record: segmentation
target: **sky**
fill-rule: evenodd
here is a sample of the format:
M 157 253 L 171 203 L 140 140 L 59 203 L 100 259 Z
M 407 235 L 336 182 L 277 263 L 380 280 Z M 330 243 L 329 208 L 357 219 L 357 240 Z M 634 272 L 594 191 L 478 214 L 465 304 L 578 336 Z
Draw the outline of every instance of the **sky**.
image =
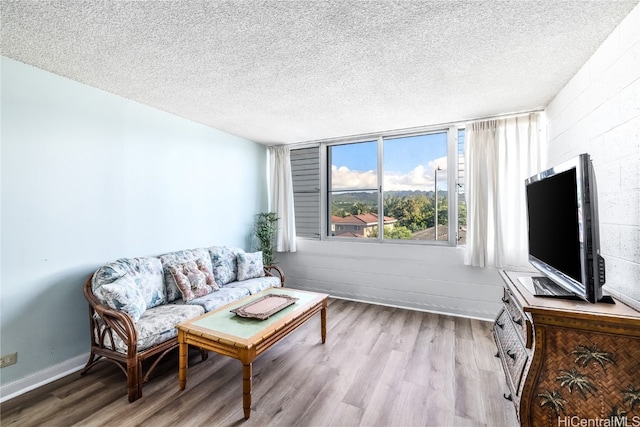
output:
M 433 134 L 384 140 L 384 191 L 412 190 L 429 191 L 434 190 L 435 170 L 439 165 L 442 171 L 438 171 L 438 189 L 446 190 L 447 149 L 447 137 L 446 133 Z M 377 189 L 377 141 L 363 143 L 332 146 L 332 169 L 333 189 Z

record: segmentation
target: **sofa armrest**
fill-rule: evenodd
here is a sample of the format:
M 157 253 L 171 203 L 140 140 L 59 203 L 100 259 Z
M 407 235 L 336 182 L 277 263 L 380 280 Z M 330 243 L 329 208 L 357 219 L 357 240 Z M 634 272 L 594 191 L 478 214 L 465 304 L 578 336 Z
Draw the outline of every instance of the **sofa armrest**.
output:
M 89 314 L 91 341 L 91 346 L 113 351 L 117 351 L 113 337 L 114 332 L 123 342 L 127 348 L 127 355 L 131 357 L 135 356 L 137 352 L 137 331 L 134 323 L 132 319 L 127 313 L 112 309 L 100 302 L 93 292 L 92 285 L 92 280 L 93 274 L 86 281 L 84 285 L 84 294 L 89 304 Z
M 280 268 L 275 265 L 268 265 L 263 267 L 266 275 L 269 276 L 274 276 L 273 272 L 271 271 L 275 271 L 277 275 L 280 279 L 281 285 L 281 287 L 284 287 L 285 281 L 285 276 L 281 268 Z

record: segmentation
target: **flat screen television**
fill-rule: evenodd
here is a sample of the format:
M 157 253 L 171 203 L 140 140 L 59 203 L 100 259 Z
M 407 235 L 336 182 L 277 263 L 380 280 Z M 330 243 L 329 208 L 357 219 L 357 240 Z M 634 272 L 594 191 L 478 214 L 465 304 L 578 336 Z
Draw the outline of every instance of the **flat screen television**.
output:
M 532 176 L 525 181 L 528 229 L 528 261 L 544 276 L 531 278 L 534 295 L 565 297 L 575 296 L 592 303 L 605 300 L 612 302 L 609 298 L 603 298 L 602 288 L 605 282 L 605 264 L 599 250 L 599 228 L 595 176 L 589 154 L 581 154 L 575 158 Z

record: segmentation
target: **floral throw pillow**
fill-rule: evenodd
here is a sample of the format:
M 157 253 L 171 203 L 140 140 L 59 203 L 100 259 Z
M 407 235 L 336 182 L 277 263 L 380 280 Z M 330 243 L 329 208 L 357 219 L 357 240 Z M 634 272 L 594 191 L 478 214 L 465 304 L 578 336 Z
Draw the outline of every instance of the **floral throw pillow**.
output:
M 239 253 L 237 257 L 238 267 L 238 281 L 261 277 L 265 275 L 263 267 L 263 259 L 261 250 L 260 252 L 248 253 Z
M 134 322 L 137 322 L 146 309 L 147 305 L 134 280 L 127 272 L 123 276 L 110 283 L 104 284 L 94 285 L 94 293 L 99 300 L 112 309 L 122 311 L 128 314 Z
M 182 295 L 184 301 L 189 301 L 208 294 L 214 290 L 207 282 L 206 274 L 199 269 L 195 261 L 190 261 L 185 263 L 167 266 L 175 281 Z
M 211 258 L 214 277 L 216 282 L 220 287 L 237 280 L 237 256 L 236 252 L 230 248 L 222 246 L 208 248 Z
M 213 274 L 209 268 L 206 264 L 202 259 L 198 259 L 195 261 L 199 270 L 205 275 L 206 279 L 206 283 L 212 287 L 214 291 L 219 289 L 219 287 L 216 282 Z

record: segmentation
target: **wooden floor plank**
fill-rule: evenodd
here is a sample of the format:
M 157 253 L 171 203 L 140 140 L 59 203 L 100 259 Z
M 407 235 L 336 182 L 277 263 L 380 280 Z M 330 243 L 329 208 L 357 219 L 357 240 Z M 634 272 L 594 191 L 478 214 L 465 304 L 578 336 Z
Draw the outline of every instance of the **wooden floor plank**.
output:
M 127 401 L 125 377 L 116 366 L 108 363 L 98 365 L 86 375 L 73 374 L 3 403 L 0 408 L 0 425 L 5 426 L 99 427 L 164 426 L 378 426 L 515 426 L 517 421 L 513 404 L 501 397 L 506 388 L 499 361 L 493 357 L 495 350 L 489 322 L 367 304 L 358 302 L 331 299 L 328 308 L 327 343 L 321 344 L 319 315 L 315 317 L 256 359 L 254 363 L 253 397 L 250 420 L 243 420 L 241 366 L 239 361 L 211 353 L 206 361 L 201 362 L 197 351 L 190 352 L 187 387 L 179 391 L 177 375 L 177 354 L 170 354 L 158 367 L 151 380 L 143 389 L 143 397 L 132 404 Z

